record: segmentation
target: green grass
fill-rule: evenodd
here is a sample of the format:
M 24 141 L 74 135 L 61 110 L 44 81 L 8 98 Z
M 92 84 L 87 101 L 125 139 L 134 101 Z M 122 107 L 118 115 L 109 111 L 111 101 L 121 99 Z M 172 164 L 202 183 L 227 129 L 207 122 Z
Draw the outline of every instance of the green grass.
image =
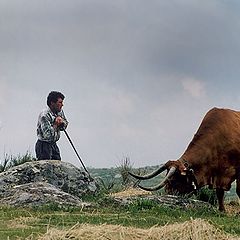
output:
M 237 215 L 229 215 L 221 213 L 215 209 L 208 209 L 204 208 L 198 209 L 190 209 L 184 210 L 180 208 L 173 208 L 160 206 L 152 202 L 139 200 L 134 202 L 127 207 L 120 207 L 114 203 L 110 198 L 98 198 L 95 202 L 98 206 L 87 209 L 72 208 L 72 207 L 62 209 L 53 204 L 47 205 L 42 207 L 31 209 L 26 209 L 7 207 L 0 207 L 0 239 L 25 239 L 31 235 L 31 239 L 36 239 L 39 234 L 44 234 L 48 228 L 55 227 L 62 229 L 71 227 L 78 223 L 101 224 L 105 223 L 110 224 L 119 224 L 125 226 L 131 226 L 141 228 L 147 228 L 158 225 L 163 225 L 171 223 L 182 222 L 192 219 L 200 218 L 208 220 L 218 227 L 229 233 L 240 235 L 240 217 Z

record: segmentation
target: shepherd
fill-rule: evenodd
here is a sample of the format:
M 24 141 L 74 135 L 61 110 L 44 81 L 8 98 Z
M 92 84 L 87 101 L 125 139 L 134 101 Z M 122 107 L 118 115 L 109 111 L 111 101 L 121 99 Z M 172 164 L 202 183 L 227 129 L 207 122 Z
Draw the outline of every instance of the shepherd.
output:
M 37 160 L 61 160 L 61 157 L 59 147 L 57 146 L 57 142 L 60 138 L 60 132 L 63 131 L 67 128 L 68 122 L 66 118 L 62 109 L 63 105 L 63 101 L 65 97 L 61 92 L 55 91 L 51 91 L 47 98 L 47 108 L 40 112 L 38 119 L 37 126 L 37 135 L 38 139 L 35 146 L 36 156 Z

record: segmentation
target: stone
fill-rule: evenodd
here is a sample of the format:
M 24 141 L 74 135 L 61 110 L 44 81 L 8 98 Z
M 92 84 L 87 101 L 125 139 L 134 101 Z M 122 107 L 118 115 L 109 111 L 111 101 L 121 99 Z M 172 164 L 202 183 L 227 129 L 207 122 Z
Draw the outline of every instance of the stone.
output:
M 186 209 L 201 208 L 213 208 L 213 206 L 209 203 L 202 201 L 190 198 L 172 195 L 160 195 L 162 196 L 156 195 L 147 195 L 143 196 L 136 196 L 118 197 L 114 197 L 113 199 L 117 204 L 125 206 L 134 203 L 136 200 L 141 201 L 145 201 L 145 200 L 164 206 L 174 207 L 178 207 Z
M 34 205 L 39 205 L 50 202 L 55 202 L 62 205 L 63 204 L 79 206 L 82 205 L 81 197 L 88 195 L 94 195 L 98 190 L 98 186 L 94 180 L 92 179 L 84 172 L 70 163 L 56 160 L 41 160 L 39 161 L 31 161 L 11 168 L 4 172 L 0 173 L 0 203 L 17 206 Z
M 28 206 L 28 207 L 45 205 L 43 204 L 55 203 L 62 206 L 64 205 L 73 206 L 78 206 L 78 207 L 86 205 L 86 203 L 84 203 L 78 198 L 70 194 L 64 192 L 52 185 L 48 183 L 44 182 L 34 182 L 16 186 L 12 188 L 6 190 L 0 194 L 0 204 L 4 205 L 8 205 L 22 207 Z

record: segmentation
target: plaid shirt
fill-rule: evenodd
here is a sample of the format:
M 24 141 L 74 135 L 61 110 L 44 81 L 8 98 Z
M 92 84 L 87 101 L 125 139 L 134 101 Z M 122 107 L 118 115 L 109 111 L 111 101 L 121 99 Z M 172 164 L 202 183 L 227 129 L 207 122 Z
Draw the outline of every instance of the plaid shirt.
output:
M 49 142 L 55 142 L 59 140 L 60 136 L 60 131 L 61 131 L 67 127 L 68 123 L 64 114 L 63 111 L 59 112 L 58 114 L 54 114 L 50 109 L 51 108 L 48 108 L 44 110 L 39 114 L 37 126 L 37 135 L 39 140 Z M 53 126 L 55 119 L 58 115 L 59 116 L 63 119 L 63 127 L 59 128 L 54 128 Z

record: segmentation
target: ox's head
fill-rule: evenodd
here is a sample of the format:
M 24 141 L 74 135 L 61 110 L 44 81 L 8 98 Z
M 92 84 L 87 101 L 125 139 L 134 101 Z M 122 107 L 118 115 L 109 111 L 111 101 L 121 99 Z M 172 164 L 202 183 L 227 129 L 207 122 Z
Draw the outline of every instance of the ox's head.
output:
M 193 192 L 196 188 L 196 181 L 194 175 L 193 170 L 187 166 L 182 162 L 182 161 L 179 160 L 175 161 L 169 161 L 165 164 L 155 171 L 147 175 L 143 176 L 136 175 L 132 173 L 129 172 L 130 175 L 137 179 L 142 180 L 150 179 L 158 175 L 164 171 L 165 171 L 166 169 L 167 173 L 164 179 L 157 186 L 151 187 L 144 187 L 140 185 L 138 186 L 141 188 L 148 191 L 153 191 L 158 190 L 164 187 L 166 192 L 169 194 L 185 194 Z

